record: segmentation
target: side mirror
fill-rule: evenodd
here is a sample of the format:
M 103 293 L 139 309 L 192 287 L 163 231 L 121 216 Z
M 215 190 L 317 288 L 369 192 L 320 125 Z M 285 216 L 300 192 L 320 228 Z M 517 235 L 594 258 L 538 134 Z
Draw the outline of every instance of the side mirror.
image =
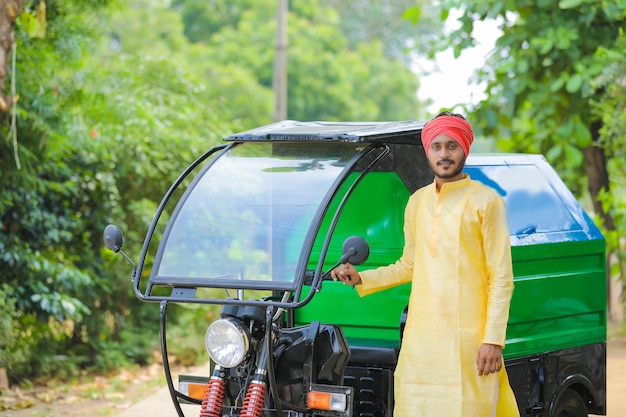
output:
M 121 250 L 123 242 L 123 238 L 120 230 L 116 225 L 110 224 L 105 227 L 103 235 L 103 239 L 105 247 L 115 253 L 117 253 Z
M 370 249 L 369 245 L 365 239 L 359 236 L 351 236 L 344 241 L 342 248 L 342 256 L 340 259 L 340 264 L 349 263 L 353 265 L 362 265 L 368 258 L 370 253 Z
M 325 273 L 322 275 L 322 279 L 316 286 L 318 292 L 321 288 L 321 281 L 328 280 L 330 279 L 330 272 L 341 264 L 345 263 L 349 263 L 353 265 L 362 265 L 367 259 L 369 257 L 370 249 L 369 245 L 365 239 L 359 236 L 351 236 L 345 240 L 342 246 L 342 255 L 339 261 Z M 312 285 L 314 273 L 314 271 L 307 271 L 307 274 L 304 279 L 304 285 Z

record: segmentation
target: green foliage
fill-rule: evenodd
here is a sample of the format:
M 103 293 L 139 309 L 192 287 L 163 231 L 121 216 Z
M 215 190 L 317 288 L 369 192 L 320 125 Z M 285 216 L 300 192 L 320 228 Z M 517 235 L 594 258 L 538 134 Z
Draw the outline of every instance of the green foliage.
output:
M 376 41 L 361 42 L 351 46 L 347 37 L 343 34 L 341 17 L 331 8 L 309 8 L 295 3 L 289 14 L 288 25 L 288 118 L 299 120 L 397 120 L 414 119 L 421 110 L 416 98 L 418 81 L 414 74 L 400 61 L 385 57 L 383 44 Z M 276 22 L 270 0 L 266 0 L 267 8 L 261 3 L 242 12 L 235 25 L 226 25 L 211 34 L 205 42 L 208 46 L 202 59 L 194 58 L 198 66 L 205 65 L 204 73 L 215 74 L 215 63 L 232 68 L 238 68 L 257 81 L 262 89 L 269 92 L 272 88 Z M 234 95 L 254 100 L 255 96 L 231 88 L 229 83 L 230 90 L 221 89 L 221 96 L 226 97 Z M 225 78 L 218 77 L 213 80 L 216 88 Z M 269 111 L 265 123 L 271 121 Z M 244 118 L 235 114 L 236 119 Z
M 204 150 L 230 132 L 268 123 L 271 119 L 273 98 L 272 90 L 261 85 L 248 68 L 214 60 L 208 55 L 206 45 L 193 45 L 184 37 L 180 14 L 161 6 L 150 6 L 143 0 L 130 3 L 132 12 L 121 10 L 113 15 L 109 23 L 111 37 L 102 39 L 101 52 L 104 62 L 99 60 L 98 65 L 111 65 L 119 60 L 120 55 L 129 61 L 119 63 L 119 70 L 128 73 L 121 80 L 131 79 L 136 87 L 141 75 L 136 73 L 136 69 L 150 64 L 155 72 L 144 74 L 150 82 L 145 85 L 146 93 L 158 98 L 155 93 L 165 88 L 168 93 L 167 98 L 161 97 L 161 108 L 168 113 L 157 116 L 164 122 L 170 118 L 180 121 L 170 126 L 183 130 L 184 138 L 177 131 L 170 134 L 168 140 L 178 140 L 182 143 L 195 142 Z M 198 156 L 198 149 L 190 149 L 193 159 Z M 159 31 L 153 30 L 153 25 L 146 25 L 146 22 L 160 22 L 155 26 Z M 109 91 L 103 90 L 103 98 L 110 98 Z M 115 97 L 134 101 L 135 97 Z M 124 89 L 120 88 L 120 96 L 125 96 Z M 113 83 L 118 84 L 119 80 L 112 78 Z M 189 84 L 175 84 L 182 81 Z M 162 161 L 161 157 L 153 161 Z M 177 149 L 186 150 L 184 146 Z M 140 63 L 131 60 L 145 61 Z M 141 101 L 135 101 L 140 106 Z
M 422 43 L 439 36 L 439 22 L 427 13 L 430 7 L 414 7 L 414 0 L 398 0 L 391 2 L 383 0 L 310 0 L 306 2 L 289 2 L 290 15 L 310 21 L 315 25 L 325 24 L 336 27 L 346 41 L 350 50 L 358 49 L 359 45 L 380 42 L 385 57 L 395 61 L 400 61 L 408 66 L 411 62 L 411 52 L 423 48 Z M 193 43 L 210 42 L 213 36 L 226 29 L 237 31 L 242 27 L 244 19 L 251 19 L 246 14 L 252 12 L 260 18 L 257 22 L 267 23 L 275 20 L 277 5 L 276 0 L 222 0 L 207 2 L 203 0 L 172 0 L 172 8 L 180 12 L 185 26 L 184 35 Z M 418 13 L 406 13 L 407 9 L 424 11 L 419 16 L 419 25 L 417 29 L 412 23 L 417 23 Z M 289 39 L 300 38 L 292 35 Z
M 185 24 L 184 34 L 192 43 L 201 42 L 205 42 L 209 40 L 211 36 L 225 27 L 236 28 L 242 17 L 243 11 L 261 3 L 257 0 L 214 0 L 209 4 L 204 0 L 172 0 L 172 7 L 179 12 Z M 270 2 L 264 1 L 262 7 L 270 13 L 275 12 L 275 1 Z
M 23 346 L 20 346 L 20 340 L 19 321 L 22 313 L 16 308 L 17 300 L 10 286 L 3 283 L 0 287 L 0 299 L 4 301 L 0 305 L 0 315 L 3 319 L 0 322 L 0 368 L 12 369 L 14 363 L 18 363 L 24 360 L 27 354 Z
M 186 365 L 192 365 L 207 362 L 208 356 L 205 346 L 204 337 L 209 324 L 219 318 L 219 311 L 220 307 L 216 305 L 168 305 L 168 321 L 171 321 L 171 326 L 168 326 L 168 352 L 173 358 Z
M 431 3 L 423 1 L 416 5 L 414 0 L 359 0 L 355 1 L 335 0 L 320 0 L 320 5 L 336 10 L 340 18 L 340 30 L 348 41 L 350 49 L 358 49 L 360 45 L 380 42 L 383 54 L 392 60 L 404 63 L 407 67 L 411 65 L 416 51 L 420 54 L 432 40 L 439 37 L 441 32 L 440 23 L 437 15 L 433 15 L 431 11 L 437 10 Z
M 0 268 L 3 272 L 2 280 L 13 289 L 17 307 L 20 312 L 19 326 L 21 358 L 12 357 L 12 378 L 20 374 L 32 375 L 38 368 L 26 365 L 36 360 L 38 347 L 46 347 L 50 340 L 61 343 L 57 348 L 59 352 L 64 350 L 63 342 L 72 338 L 64 323 L 85 318 L 92 310 L 82 301 L 83 293 L 97 290 L 98 285 L 87 271 L 95 266 L 94 258 L 83 250 L 94 242 L 92 232 L 88 227 L 90 220 L 95 220 L 107 206 L 93 207 L 92 200 L 102 188 L 90 170 L 94 161 L 81 140 L 66 141 L 60 134 L 66 124 L 59 107 L 57 90 L 58 82 L 67 72 L 63 63 L 75 61 L 83 53 L 76 44 L 55 42 L 68 36 L 80 36 L 80 20 L 71 25 L 57 25 L 55 21 L 48 21 L 46 39 L 32 38 L 20 31 L 18 70 L 20 77 L 36 79 L 35 83 L 18 82 L 20 98 L 18 113 L 18 155 L 22 165 L 19 170 L 13 158 L 12 143 L 0 142 L 2 171 L 0 175 L 1 198 L 0 205 Z M 1 130 L 5 138 L 9 126 L 3 123 Z M 58 146 L 61 138 L 67 146 Z M 70 78 L 70 89 L 74 87 Z
M 600 218 L 595 221 L 602 226 L 607 243 L 608 248 L 614 252 L 621 259 L 626 259 L 626 248 L 623 231 L 626 230 L 626 200 L 622 192 L 616 193 L 617 192 L 610 193 L 603 189 L 599 194 L 598 199 L 601 203 L 605 211 L 611 215 L 616 224 L 615 228 L 611 229 L 607 229 Z M 615 268 L 621 268 L 621 264 L 615 264 Z M 614 275 L 618 272 L 616 271 L 609 271 Z M 621 184 L 621 190 L 624 190 L 624 184 Z

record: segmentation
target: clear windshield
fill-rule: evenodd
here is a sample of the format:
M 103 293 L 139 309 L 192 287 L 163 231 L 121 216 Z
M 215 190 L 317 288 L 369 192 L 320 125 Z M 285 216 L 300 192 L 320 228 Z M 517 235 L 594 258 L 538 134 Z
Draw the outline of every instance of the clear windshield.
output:
M 175 284 L 177 278 L 212 278 L 222 280 L 259 280 L 290 284 L 294 279 L 296 267 L 309 226 L 325 195 L 352 156 L 359 150 L 359 143 L 317 143 L 303 144 L 248 142 L 237 146 L 221 157 L 199 178 L 186 198 L 181 201 L 161 244 L 153 272 L 160 277 L 172 277 L 171 282 Z

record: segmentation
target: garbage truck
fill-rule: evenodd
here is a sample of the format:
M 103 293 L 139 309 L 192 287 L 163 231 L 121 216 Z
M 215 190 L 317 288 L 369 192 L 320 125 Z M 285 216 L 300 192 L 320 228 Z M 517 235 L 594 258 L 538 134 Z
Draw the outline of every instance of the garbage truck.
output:
M 434 180 L 421 141 L 422 122 L 303 122 L 286 120 L 231 135 L 192 162 L 165 193 L 148 229 L 137 264 L 122 250 L 122 231 L 112 223 L 104 228 L 104 246 L 121 254 L 132 266 L 131 281 L 138 300 L 157 303 L 161 321 L 161 348 L 168 387 L 177 415 L 185 416 L 181 404 L 197 404 L 196 414 L 202 416 L 285 416 L 392 417 L 394 377 L 411 284 L 405 284 L 363 297 L 350 287 L 331 280 L 328 271 L 347 261 L 365 270 L 395 262 L 402 255 L 404 209 L 410 194 Z M 507 204 L 515 288 L 511 302 L 504 358 L 521 416 L 572 417 L 606 414 L 606 267 L 605 241 L 599 229 L 543 156 L 526 154 L 470 154 L 464 172 L 499 192 Z M 211 364 L 203 375 L 180 375 L 174 382 L 167 349 L 167 307 L 170 303 L 220 305 L 220 317 L 208 325 L 204 338 Z

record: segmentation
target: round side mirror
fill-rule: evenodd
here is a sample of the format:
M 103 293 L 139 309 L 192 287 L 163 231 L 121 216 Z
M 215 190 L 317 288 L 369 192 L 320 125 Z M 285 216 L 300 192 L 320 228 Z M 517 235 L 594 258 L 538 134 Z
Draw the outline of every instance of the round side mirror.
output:
M 122 247 L 123 241 L 121 232 L 118 227 L 112 224 L 110 224 L 105 227 L 103 235 L 103 239 L 105 247 L 110 250 L 116 253 L 120 251 Z
M 359 236 L 351 236 L 345 240 L 342 249 L 342 256 L 339 263 L 349 263 L 353 265 L 362 265 L 367 259 L 369 257 L 370 249 L 369 245 L 365 239 Z

